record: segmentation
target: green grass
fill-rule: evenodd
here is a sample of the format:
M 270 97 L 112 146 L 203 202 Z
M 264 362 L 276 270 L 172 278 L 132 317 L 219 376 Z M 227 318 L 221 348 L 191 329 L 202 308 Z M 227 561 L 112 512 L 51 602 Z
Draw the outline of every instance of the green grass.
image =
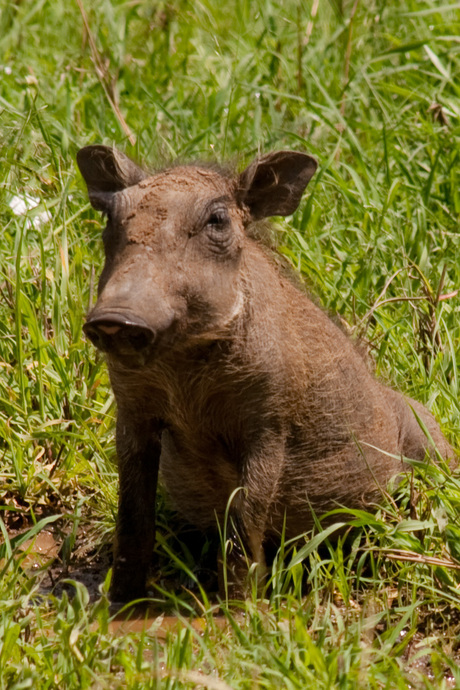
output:
M 105 585 L 94 602 L 82 584 L 49 593 L 49 563 L 27 570 L 23 543 L 43 529 L 53 529 L 63 574 L 86 562 L 90 567 L 111 541 L 116 511 L 117 478 L 114 463 L 114 406 L 104 362 L 81 334 L 102 262 L 101 217 L 90 208 L 75 162 L 77 148 L 93 142 L 113 144 L 153 167 L 174 159 L 207 159 L 243 166 L 259 152 L 288 147 L 313 153 L 321 165 L 301 206 L 292 219 L 275 224 L 279 246 L 327 311 L 338 314 L 369 347 L 378 376 L 429 406 L 456 448 L 460 447 L 459 379 L 456 354 L 459 347 L 460 221 L 460 6 L 443 0 L 300 1 L 250 0 L 165 2 L 127 1 L 0 0 L 0 477 L 0 688 L 275 688 L 459 688 L 460 482 L 445 467 L 416 467 L 376 513 L 355 513 L 347 541 L 331 542 L 322 531 L 295 551 L 288 544 L 276 562 L 265 603 L 247 602 L 244 616 L 223 606 L 224 630 L 212 619 L 213 606 L 203 589 L 192 596 L 185 589 L 193 558 L 169 526 L 170 516 L 160 497 L 158 604 L 185 617 L 181 630 L 164 638 L 150 630 L 113 635 Z M 206 622 L 201 633 L 192 627 L 190 615 L 198 609 Z M 11 207 L 19 197 L 29 207 L 24 214 Z

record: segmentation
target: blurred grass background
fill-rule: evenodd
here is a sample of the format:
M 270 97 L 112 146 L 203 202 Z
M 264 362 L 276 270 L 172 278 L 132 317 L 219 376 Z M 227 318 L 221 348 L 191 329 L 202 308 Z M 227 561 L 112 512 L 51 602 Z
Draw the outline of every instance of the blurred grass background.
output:
M 106 597 L 91 605 L 81 584 L 74 599 L 36 596 L 47 569 L 27 573 L 14 553 L 20 542 L 53 519 L 63 569 L 75 563 L 83 529 L 90 562 L 100 545 L 109 543 L 115 519 L 117 482 L 114 461 L 114 406 L 103 361 L 81 335 L 84 316 L 93 299 L 102 262 L 101 217 L 90 208 L 75 162 L 77 148 L 90 143 L 114 144 L 152 169 L 173 160 L 205 159 L 243 167 L 259 153 L 283 147 L 309 151 L 321 165 L 298 212 L 290 219 L 275 222 L 278 248 L 301 274 L 309 290 L 369 348 L 378 376 L 429 406 L 456 447 L 460 444 L 457 357 L 459 339 L 460 93 L 460 4 L 435 0 L 230 0 L 226 3 L 130 0 L 0 0 L 0 467 L 0 523 L 4 536 L 0 591 L 0 688 L 45 687 L 251 687 L 459 687 L 458 646 L 459 483 L 444 470 L 416 468 L 400 489 L 400 507 L 389 504 L 377 516 L 357 515 L 365 556 L 330 545 L 327 555 L 307 551 L 308 586 L 302 585 L 303 566 L 296 561 L 276 575 L 268 613 L 248 604 L 246 622 L 237 624 L 228 612 L 232 632 L 225 638 L 209 620 L 203 638 L 185 628 L 163 644 L 148 634 L 115 640 L 109 633 Z M 167 526 L 169 515 L 160 497 L 160 516 L 164 529 L 158 557 L 170 569 L 168 549 L 181 550 Z

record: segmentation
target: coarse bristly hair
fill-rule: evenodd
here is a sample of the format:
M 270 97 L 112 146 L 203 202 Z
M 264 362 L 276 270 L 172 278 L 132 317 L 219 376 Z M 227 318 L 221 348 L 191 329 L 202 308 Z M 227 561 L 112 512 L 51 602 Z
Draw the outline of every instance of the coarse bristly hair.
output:
M 415 400 L 407 399 L 374 379 L 349 337 L 307 296 L 290 264 L 273 251 L 273 242 L 265 242 L 270 224 L 250 220 L 294 213 L 317 163 L 308 155 L 279 150 L 256 160 L 239 176 L 216 164 L 170 166 L 157 180 L 149 178 L 123 155 L 97 146 L 81 153 L 81 167 L 97 208 L 114 200 L 103 196 L 108 185 L 124 189 L 126 219 L 114 213 L 111 230 L 124 227 L 127 241 L 112 245 L 100 284 L 98 300 L 84 329 L 107 351 L 110 376 L 118 406 L 117 438 L 120 478 L 120 501 L 114 571 L 115 593 L 125 596 L 144 592 L 147 563 L 153 549 L 156 478 L 159 466 L 167 493 L 180 514 L 202 530 L 216 529 L 216 516 L 222 523 L 230 496 L 242 486 L 232 505 L 232 517 L 253 560 L 262 563 L 265 540 L 278 538 L 284 528 L 288 539 L 313 528 L 314 518 L 337 507 L 362 508 L 376 500 L 390 480 L 403 469 L 404 456 L 423 461 L 431 446 L 413 413 L 414 409 L 445 459 L 454 455 L 431 413 Z M 243 586 L 248 566 L 239 561 L 236 546 L 232 556 L 236 587 Z M 223 220 L 210 221 L 209 200 L 225 199 Z

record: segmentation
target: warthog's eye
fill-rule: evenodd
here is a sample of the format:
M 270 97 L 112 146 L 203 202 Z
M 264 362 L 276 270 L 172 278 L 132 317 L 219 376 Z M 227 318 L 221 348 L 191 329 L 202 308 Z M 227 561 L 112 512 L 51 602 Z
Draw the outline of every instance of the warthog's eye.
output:
M 233 225 L 230 216 L 227 197 L 212 200 L 203 211 L 199 224 L 199 228 L 203 231 L 201 235 L 201 241 L 207 252 L 211 252 L 212 256 L 218 256 L 222 258 L 230 254 L 234 241 Z
M 225 229 L 228 225 L 229 221 L 229 217 L 224 209 L 220 209 L 212 212 L 209 216 L 206 222 L 206 226 L 213 229 L 218 230 Z
M 213 253 L 221 254 L 225 254 L 228 250 L 232 243 L 231 222 L 226 208 L 222 209 L 218 208 L 211 211 L 208 216 L 206 223 L 206 236 L 208 240 L 208 245 Z

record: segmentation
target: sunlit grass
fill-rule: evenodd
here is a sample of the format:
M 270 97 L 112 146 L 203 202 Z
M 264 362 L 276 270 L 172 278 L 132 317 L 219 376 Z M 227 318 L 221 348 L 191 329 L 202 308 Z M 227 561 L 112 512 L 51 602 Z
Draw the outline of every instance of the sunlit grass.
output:
M 260 600 L 247 601 L 242 612 L 222 603 L 223 626 L 215 620 L 217 601 L 197 580 L 194 560 L 161 495 L 159 503 L 158 575 L 151 580 L 156 604 L 183 617 L 180 629 L 160 636 L 153 629 L 114 635 L 105 584 L 94 602 L 81 582 L 53 590 L 48 562 L 27 568 L 27 541 L 45 529 L 54 531 L 63 577 L 87 562 L 88 569 L 110 542 L 115 520 L 117 486 L 113 432 L 115 411 L 104 362 L 82 336 L 83 318 L 94 297 L 102 261 L 101 218 L 90 208 L 74 162 L 78 147 L 95 142 L 113 144 L 154 168 L 171 160 L 206 159 L 242 166 L 259 152 L 289 147 L 313 153 L 321 165 L 293 219 L 275 222 L 277 244 L 321 304 L 366 344 L 379 377 L 431 407 L 454 446 L 459 447 L 459 385 L 456 356 L 459 346 L 460 97 L 457 76 L 460 70 L 460 11 L 455 3 L 419 0 L 356 3 L 339 0 L 310 1 L 159 2 L 0 0 L 0 530 L 0 688 L 134 688 L 178 687 L 240 688 L 444 688 L 458 686 L 460 484 L 444 466 L 417 466 L 374 511 L 336 514 L 337 521 L 349 523 L 337 540 L 319 525 L 310 539 L 282 546 Z M 200 631 L 188 620 L 192 612 L 205 620 Z

